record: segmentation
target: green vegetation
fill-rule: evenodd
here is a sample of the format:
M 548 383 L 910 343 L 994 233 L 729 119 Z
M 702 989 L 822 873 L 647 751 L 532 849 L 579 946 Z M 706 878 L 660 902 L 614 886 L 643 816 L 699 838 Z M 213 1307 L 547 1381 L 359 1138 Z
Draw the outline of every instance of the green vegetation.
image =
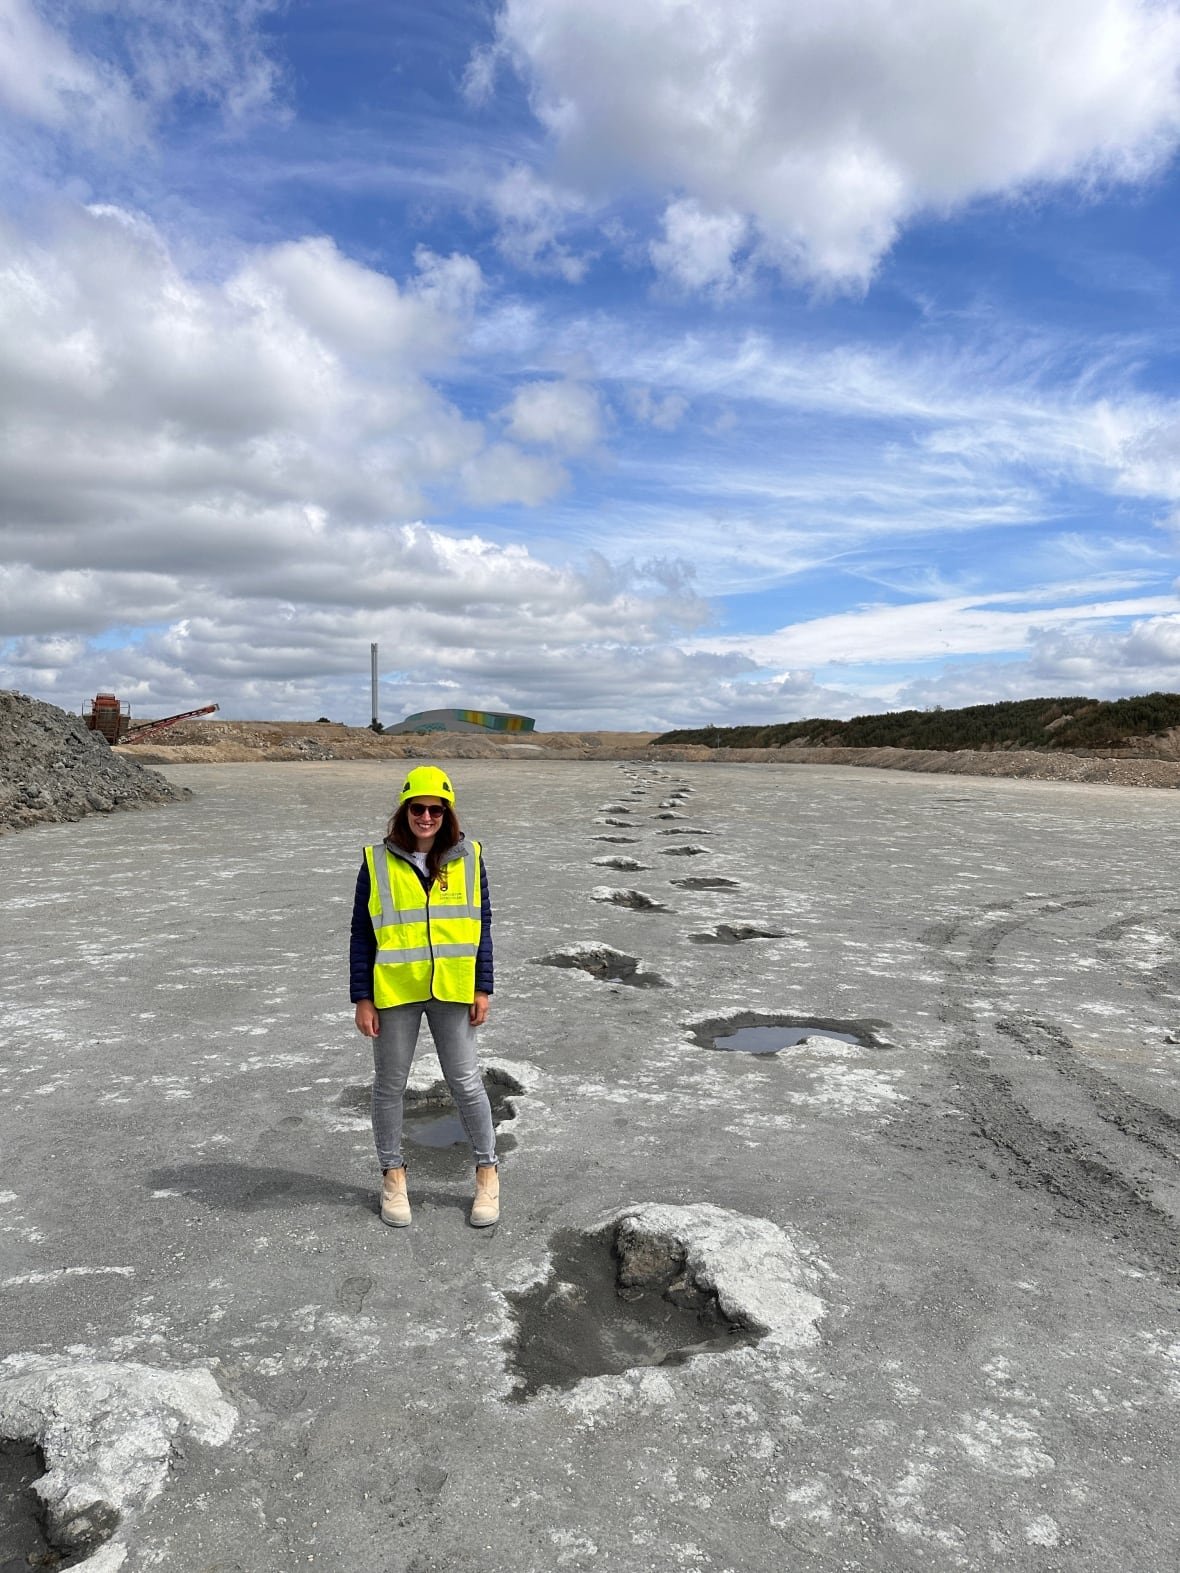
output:
M 798 746 L 889 747 L 942 750 L 984 750 L 1015 749 L 1085 751 L 1124 748 L 1133 752 L 1136 740 L 1180 727 L 1180 694 L 1159 692 L 1111 702 L 1071 697 L 1010 701 L 954 709 L 912 710 L 861 716 L 845 721 L 817 718 L 763 726 L 708 727 L 670 731 L 655 740 L 656 744 L 691 743 L 733 748 Z

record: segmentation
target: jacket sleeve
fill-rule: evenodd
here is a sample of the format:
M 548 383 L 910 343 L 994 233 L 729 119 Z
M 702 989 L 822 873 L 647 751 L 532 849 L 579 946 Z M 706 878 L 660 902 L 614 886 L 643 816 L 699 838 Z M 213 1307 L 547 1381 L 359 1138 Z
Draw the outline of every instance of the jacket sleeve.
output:
M 475 991 L 491 995 L 494 991 L 493 945 L 492 934 L 492 910 L 485 862 L 481 855 L 480 865 L 481 929 L 475 964 Z
M 353 1002 L 373 999 L 373 970 L 378 949 L 369 910 L 370 884 L 367 863 L 362 861 L 356 884 L 350 936 L 350 997 Z

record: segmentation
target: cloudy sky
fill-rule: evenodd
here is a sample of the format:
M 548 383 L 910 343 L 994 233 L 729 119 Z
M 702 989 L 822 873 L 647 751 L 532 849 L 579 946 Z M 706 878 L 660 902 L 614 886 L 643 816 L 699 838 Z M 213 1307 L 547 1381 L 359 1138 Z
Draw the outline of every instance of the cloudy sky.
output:
M 0 0 L 0 683 L 72 708 L 112 687 L 143 717 L 217 700 L 227 716 L 369 719 L 369 642 L 380 642 L 384 720 L 437 704 L 525 710 L 545 729 L 761 721 L 1028 696 L 1180 689 L 1180 312 L 1180 2 L 1164 0 L 364 0 Z

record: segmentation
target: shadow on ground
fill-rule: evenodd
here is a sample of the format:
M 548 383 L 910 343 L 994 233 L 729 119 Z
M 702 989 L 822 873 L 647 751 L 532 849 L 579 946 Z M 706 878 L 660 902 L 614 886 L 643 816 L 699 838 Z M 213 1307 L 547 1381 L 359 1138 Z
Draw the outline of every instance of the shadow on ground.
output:
M 312 1204 L 355 1207 L 371 1202 L 371 1191 L 313 1174 L 281 1168 L 219 1162 L 208 1164 L 188 1164 L 183 1167 L 159 1169 L 148 1174 L 147 1182 L 151 1189 L 172 1191 L 209 1206 L 249 1212 L 277 1208 L 306 1206 Z

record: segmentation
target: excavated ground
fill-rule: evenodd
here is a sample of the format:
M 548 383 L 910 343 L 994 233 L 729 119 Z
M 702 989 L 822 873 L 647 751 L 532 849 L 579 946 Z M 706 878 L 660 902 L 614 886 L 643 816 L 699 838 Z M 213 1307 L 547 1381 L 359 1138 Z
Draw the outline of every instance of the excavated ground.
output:
M 1115 787 L 735 763 L 566 762 L 469 760 L 454 768 L 465 827 L 485 838 L 497 927 L 498 987 L 481 1041 L 504 1141 L 503 1222 L 488 1232 L 466 1226 L 471 1166 L 461 1146 L 427 1148 L 411 1162 L 412 1228 L 383 1228 L 363 1096 L 369 1058 L 346 999 L 345 943 L 360 845 L 380 832 L 400 769 L 381 762 L 168 767 L 195 795 L 162 813 L 38 827 L 0 842 L 0 1434 L 39 1443 L 55 1466 L 46 1517 L 91 1573 L 166 1567 L 172 1573 L 532 1573 L 805 1567 L 818 1573 L 1171 1572 L 1180 1562 L 1180 909 L 1175 798 Z M 779 1053 L 718 1052 L 726 1031 L 777 1022 L 813 1028 Z M 616 887 L 651 903 L 597 901 L 608 819 L 629 825 Z M 0 1513 L 0 1566 L 39 1545 L 20 1506 Z M 424 1119 L 445 1110 L 436 1060 L 423 1048 L 411 1100 Z
M 369 730 L 330 723 L 199 721 L 182 724 L 135 748 L 137 758 L 157 764 L 422 758 L 475 759 L 648 759 L 670 763 L 701 762 L 841 765 L 956 775 L 978 775 L 1180 789 L 1180 760 L 1157 756 L 1158 739 L 1145 739 L 1141 757 L 1092 757 L 1013 750 L 944 752 L 931 750 L 824 748 L 715 749 L 699 745 L 657 745 L 655 733 L 594 732 L 521 734 L 513 739 L 480 734 L 378 735 Z
M 0 834 L 38 824 L 72 822 L 91 814 L 173 802 L 187 794 L 155 771 L 144 767 L 144 761 L 124 748 L 112 749 L 99 733 L 88 731 L 80 717 L 70 715 L 59 708 L 7 690 L 0 690 Z
M 701 762 L 847 765 L 945 774 L 996 776 L 1168 788 L 1180 787 L 1180 762 L 1164 756 L 1177 752 L 1175 736 L 1144 740 L 1142 758 L 1100 758 L 1012 751 L 950 753 L 896 749 L 799 748 L 728 750 L 655 744 L 653 733 L 593 732 L 576 733 L 383 735 L 333 722 L 261 722 L 202 719 L 181 723 L 154 738 L 110 748 L 75 715 L 9 691 L 0 691 L 0 833 L 37 824 L 74 821 L 88 814 L 172 801 L 176 793 L 151 765 L 168 764 L 428 759 L 591 760 L 661 759 L 668 763 Z

